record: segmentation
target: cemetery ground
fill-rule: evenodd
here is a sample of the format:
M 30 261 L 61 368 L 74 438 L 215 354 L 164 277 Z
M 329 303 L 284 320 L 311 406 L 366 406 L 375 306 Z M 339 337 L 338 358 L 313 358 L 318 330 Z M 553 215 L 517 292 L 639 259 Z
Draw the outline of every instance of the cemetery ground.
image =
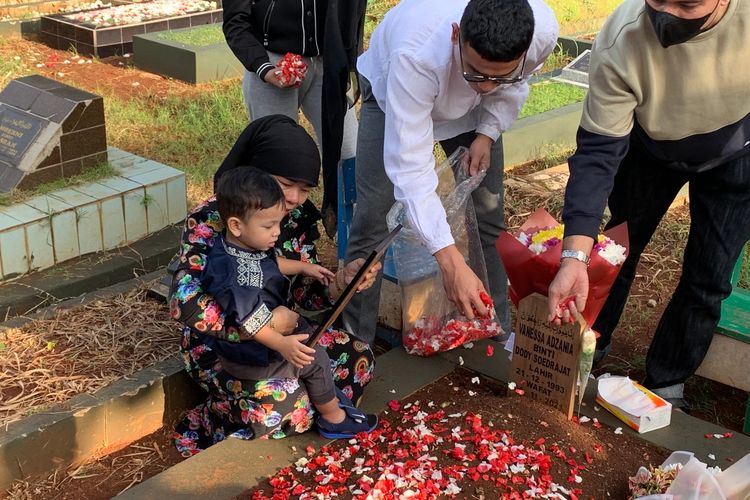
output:
M 247 122 L 238 81 L 192 86 L 133 69 L 126 57 L 98 60 L 48 48 L 27 39 L 0 40 L 0 88 L 16 76 L 37 73 L 104 96 L 108 144 L 186 171 L 188 175 L 189 207 L 210 194 L 213 172 Z M 146 296 L 144 290 L 134 290 L 112 299 L 104 299 L 29 323 L 20 330 L 0 338 L 0 357 L 13 360 L 0 371 L 2 401 L 11 401 L 20 394 L 33 394 L 37 404 L 1 405 L 0 428 L 31 413 L 45 411 L 79 393 L 93 392 L 116 378 L 128 377 L 140 368 L 175 354 L 179 340 L 178 328 L 169 320 L 166 306 Z M 477 375 L 458 369 L 442 380 L 401 401 L 400 408 L 382 416 L 393 425 L 408 403 L 420 401 L 425 412 L 429 400 L 448 414 L 470 412 L 481 414 L 485 425 L 492 419 L 495 427 L 512 431 L 513 438 L 550 451 L 554 443 L 577 464 L 584 465 L 581 483 L 567 483 L 571 465 L 557 459 L 555 482 L 569 488 L 582 488 L 585 494 L 599 498 L 611 491 L 613 498 L 621 498 L 628 477 L 642 464 L 659 464 L 668 453 L 625 434 L 615 434 L 613 427 L 567 422 L 562 415 L 537 404 L 484 377 L 478 385 L 470 382 Z M 610 354 L 594 374 L 607 372 L 643 379 L 645 356 L 653 331 L 679 277 L 682 248 L 687 237 L 689 217 L 686 207 L 670 211 L 644 254 L 633 289 Z M 100 459 L 15 483 L 4 495 L 14 499 L 39 498 L 109 498 L 183 460 L 173 447 L 170 424 L 162 429 Z M 563 191 L 543 189 L 528 180 L 531 173 L 564 161 L 566 150 L 557 156 L 513 169 L 507 172 L 506 217 L 509 229 L 516 227 L 535 209 L 542 206 L 559 218 Z M 740 432 L 747 393 L 694 376 L 685 388 L 694 416 Z M 466 498 L 492 497 L 491 486 L 481 478 L 477 483 L 465 482 Z M 326 265 L 335 264 L 335 245 L 324 236 L 320 245 Z M 451 426 L 466 424 L 463 417 L 454 417 Z M 387 346 L 377 345 L 377 354 L 383 354 Z M 478 395 L 472 398 L 465 397 L 470 389 Z M 306 456 L 304 449 L 298 449 L 298 458 Z M 726 462 L 714 464 L 726 469 L 730 464 Z M 500 348 L 493 356 L 505 356 Z M 38 371 L 24 370 L 32 366 L 39 367 Z M 625 449 L 628 453 L 610 453 Z

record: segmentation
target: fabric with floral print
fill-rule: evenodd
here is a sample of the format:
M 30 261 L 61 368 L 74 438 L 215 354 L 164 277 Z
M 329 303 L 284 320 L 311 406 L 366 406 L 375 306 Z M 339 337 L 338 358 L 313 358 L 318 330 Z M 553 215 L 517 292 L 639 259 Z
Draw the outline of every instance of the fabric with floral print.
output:
M 180 349 L 187 373 L 208 393 L 205 401 L 187 413 L 175 430 L 175 446 L 185 456 L 190 456 L 230 436 L 246 439 L 263 438 L 280 438 L 305 432 L 313 426 L 315 413 L 303 385 L 296 379 L 239 380 L 224 371 L 215 352 L 201 340 L 206 335 L 233 342 L 245 341 L 251 336 L 243 328 L 224 324 L 224 314 L 211 296 L 202 289 L 200 279 L 209 249 L 213 246 L 215 236 L 223 230 L 215 198 L 211 198 L 200 205 L 187 217 L 181 243 L 178 267 L 174 274 L 170 296 L 170 310 L 173 318 L 185 325 Z M 319 340 L 329 355 L 336 385 L 355 403 L 361 398 L 364 386 L 371 381 L 374 364 L 374 355 L 369 345 L 340 330 L 331 329 Z M 293 211 L 283 222 L 277 253 L 287 258 L 318 263 L 314 243 L 320 236 L 317 227 L 320 214 L 309 200 Z M 298 306 L 311 311 L 318 311 L 331 307 L 332 301 L 326 289 L 318 283 L 296 277 L 292 285 L 292 296 Z

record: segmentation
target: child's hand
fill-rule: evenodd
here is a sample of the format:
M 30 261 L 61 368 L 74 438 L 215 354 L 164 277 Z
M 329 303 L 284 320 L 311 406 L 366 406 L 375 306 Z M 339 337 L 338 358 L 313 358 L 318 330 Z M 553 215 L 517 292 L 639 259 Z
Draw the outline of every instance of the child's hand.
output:
M 272 311 L 271 328 L 283 335 L 290 335 L 297 327 L 299 318 L 299 314 L 284 306 L 278 306 Z
M 314 360 L 315 349 L 305 345 L 304 342 L 309 336 L 306 334 L 298 334 L 283 337 L 278 348 L 278 352 L 290 363 L 297 368 L 302 368 L 307 365 L 311 364 Z
M 331 271 L 322 266 L 314 264 L 308 263 L 304 266 L 302 274 L 305 276 L 311 277 L 316 279 L 324 285 L 327 286 L 331 284 L 335 278 L 335 274 Z

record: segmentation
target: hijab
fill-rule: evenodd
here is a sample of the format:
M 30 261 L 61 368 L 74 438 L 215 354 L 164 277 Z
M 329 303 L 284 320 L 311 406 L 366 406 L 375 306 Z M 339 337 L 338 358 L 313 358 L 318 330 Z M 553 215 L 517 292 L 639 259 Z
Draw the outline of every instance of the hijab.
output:
M 246 166 L 253 166 L 270 174 L 305 183 L 311 186 L 317 186 L 321 165 L 320 154 L 314 141 L 304 128 L 285 115 L 269 115 L 252 121 L 241 134 L 220 166 L 214 176 L 214 191 L 218 180 L 224 173 L 235 168 Z

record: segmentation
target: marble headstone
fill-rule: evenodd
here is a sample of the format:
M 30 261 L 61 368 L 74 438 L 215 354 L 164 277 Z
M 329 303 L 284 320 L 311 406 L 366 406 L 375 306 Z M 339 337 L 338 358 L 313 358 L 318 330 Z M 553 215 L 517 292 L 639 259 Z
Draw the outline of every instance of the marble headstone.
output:
M 570 63 L 562 69 L 561 75 L 556 79 L 583 86 L 588 87 L 588 78 L 591 50 L 586 50 L 577 57 Z
M 0 94 L 0 192 L 7 192 L 15 188 L 27 189 L 42 183 L 78 174 L 84 170 L 107 160 L 107 148 L 103 100 L 101 96 L 86 92 L 39 75 L 32 75 L 12 80 Z

